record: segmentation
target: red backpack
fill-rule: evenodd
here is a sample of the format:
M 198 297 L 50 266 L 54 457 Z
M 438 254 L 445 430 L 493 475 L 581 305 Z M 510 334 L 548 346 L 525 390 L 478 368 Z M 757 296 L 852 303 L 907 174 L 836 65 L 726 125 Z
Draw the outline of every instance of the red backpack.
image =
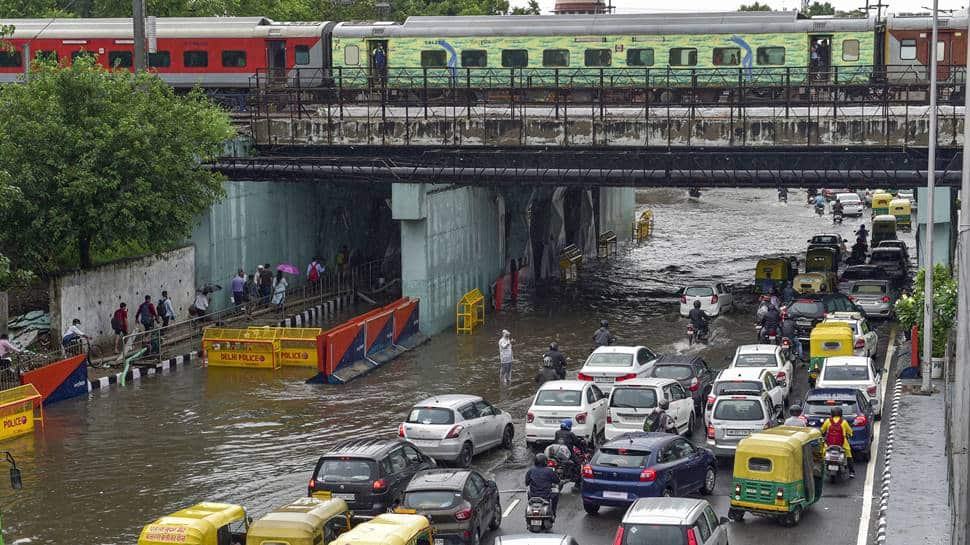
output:
M 309 275 L 309 282 L 315 282 L 319 280 L 319 272 L 318 265 L 316 261 L 311 263 Z
M 830 425 L 826 433 L 825 441 L 827 445 L 832 445 L 841 446 L 844 444 L 845 436 L 842 424 L 845 421 L 841 417 L 837 423 L 834 419 L 830 419 Z

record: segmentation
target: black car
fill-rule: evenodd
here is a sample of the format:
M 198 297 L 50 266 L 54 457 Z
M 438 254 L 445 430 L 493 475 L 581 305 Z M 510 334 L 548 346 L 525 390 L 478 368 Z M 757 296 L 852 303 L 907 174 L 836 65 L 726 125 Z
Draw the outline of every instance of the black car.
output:
M 696 355 L 662 355 L 655 362 L 648 374 L 649 377 L 676 379 L 686 391 L 690 392 L 694 402 L 696 417 L 702 417 L 707 396 L 711 391 L 713 383 L 716 377 L 716 373 L 712 371 L 704 359 Z
M 870 264 L 884 269 L 891 279 L 898 285 L 902 284 L 906 277 L 908 272 L 908 259 L 903 249 L 895 247 L 886 247 L 880 246 L 873 249 L 870 256 Z
M 450 545 L 454 543 L 466 544 L 478 544 L 486 531 L 499 529 L 502 518 L 502 509 L 497 485 L 493 480 L 487 479 L 478 472 L 470 469 L 434 469 L 417 473 L 407 487 L 399 512 L 420 514 L 428 517 L 435 528 L 435 541 Z
M 340 498 L 346 501 L 351 510 L 358 514 L 369 515 L 381 514 L 398 505 L 407 485 L 418 471 L 433 468 L 437 465 L 431 458 L 423 454 L 409 441 L 398 439 L 366 439 L 346 441 L 337 445 L 329 452 L 319 458 L 308 486 L 308 495 L 320 498 Z
M 865 316 L 864 310 L 848 298 L 844 293 L 823 293 L 821 294 L 801 294 L 785 308 L 788 316 L 794 320 L 796 333 L 800 340 L 807 341 L 813 327 L 822 321 L 827 313 L 836 312 L 858 312 Z

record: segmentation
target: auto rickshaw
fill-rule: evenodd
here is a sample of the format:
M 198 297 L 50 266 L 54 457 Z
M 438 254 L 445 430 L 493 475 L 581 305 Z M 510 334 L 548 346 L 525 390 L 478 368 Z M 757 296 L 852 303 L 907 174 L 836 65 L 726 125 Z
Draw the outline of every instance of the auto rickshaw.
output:
M 834 248 L 827 246 L 814 246 L 807 249 L 805 266 L 806 272 L 830 272 L 837 273 L 840 256 L 840 252 Z
M 895 216 L 887 214 L 874 217 L 872 224 L 871 243 L 870 247 L 875 248 L 882 240 L 897 240 L 896 229 L 897 225 Z
M 912 225 L 912 211 L 911 202 L 907 199 L 901 199 L 897 198 L 892 200 L 890 203 L 890 214 L 895 217 L 897 229 L 907 232 L 911 231 Z
M 280 545 L 328 545 L 340 535 L 352 529 L 352 515 L 345 501 L 341 499 L 322 500 L 311 497 L 305 497 L 270 512 L 250 525 L 246 538 L 246 545 L 261 545 L 269 543 Z
M 790 260 L 782 258 L 760 259 L 756 265 L 755 278 L 756 293 L 769 293 L 773 290 L 777 292 L 780 291 L 783 285 L 791 280 L 794 275 L 792 270 Z
M 745 513 L 775 518 L 785 526 L 794 526 L 800 521 L 803 511 L 821 498 L 825 474 L 824 454 L 822 436 L 816 428 L 806 427 L 781 426 L 753 434 L 739 441 L 734 459 L 733 476 L 733 488 L 728 515 L 731 520 L 741 521 Z
M 814 388 L 823 362 L 827 357 L 846 356 L 854 356 L 854 338 L 853 331 L 847 322 L 823 322 L 816 325 L 810 333 L 809 354 L 810 358 L 808 367 L 810 387 Z
M 889 214 L 890 206 L 890 202 L 894 199 L 891 193 L 878 193 L 873 195 L 871 208 L 873 217 L 881 215 Z
M 333 541 L 330 545 L 432 545 L 434 541 L 434 531 L 429 521 L 425 516 L 414 514 L 395 514 L 381 514 L 369 521 L 358 525 L 348 532 L 342 534 Z
M 247 532 L 249 520 L 244 509 L 238 505 L 204 502 L 178 511 L 167 516 L 162 517 L 144 527 L 136 545 L 168 545 L 175 543 L 190 545 L 222 545 L 226 543 L 243 543 Z
M 835 274 L 830 272 L 810 272 L 797 275 L 793 282 L 793 287 L 796 292 L 801 294 L 810 293 L 831 293 L 837 290 L 837 278 Z

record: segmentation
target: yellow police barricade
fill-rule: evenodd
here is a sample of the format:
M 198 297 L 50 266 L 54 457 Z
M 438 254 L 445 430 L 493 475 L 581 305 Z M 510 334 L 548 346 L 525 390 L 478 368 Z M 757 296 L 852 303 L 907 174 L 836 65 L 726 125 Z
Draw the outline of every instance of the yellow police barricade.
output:
M 35 429 L 35 424 L 38 420 L 43 427 L 43 408 L 42 397 L 32 383 L 1 391 L 0 393 L 0 440 L 3 440 L 30 433 Z
M 280 352 L 279 357 L 281 366 L 318 368 L 317 338 L 323 330 L 319 328 L 268 328 L 250 327 L 249 330 L 273 330 L 280 343 Z
M 633 230 L 633 237 L 635 241 L 640 242 L 652 235 L 654 223 L 654 216 L 652 210 L 644 210 L 639 217 L 634 223 Z
M 463 295 L 457 305 L 456 312 L 456 334 L 471 334 L 477 326 L 484 324 L 485 318 L 484 295 L 477 287 Z
M 207 328 L 203 336 L 203 347 L 209 366 L 214 367 L 232 367 L 270 369 L 280 369 L 280 341 L 275 328 L 234 329 Z

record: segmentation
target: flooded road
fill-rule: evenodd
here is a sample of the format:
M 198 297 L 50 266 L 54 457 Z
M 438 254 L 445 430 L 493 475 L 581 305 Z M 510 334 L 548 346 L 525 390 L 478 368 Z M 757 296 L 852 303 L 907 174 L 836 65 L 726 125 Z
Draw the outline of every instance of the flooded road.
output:
M 534 391 L 532 376 L 549 341 L 558 340 L 574 373 L 591 348 L 591 336 L 600 319 L 607 319 L 620 344 L 645 344 L 661 352 L 686 351 L 685 322 L 678 317 L 676 293 L 685 282 L 701 279 L 732 285 L 740 304 L 748 303 L 755 262 L 764 256 L 803 254 L 808 236 L 817 232 L 840 232 L 848 238 L 860 223 L 852 218 L 834 230 L 829 216 L 818 218 L 803 202 L 804 192 L 793 193 L 789 205 L 777 203 L 774 190 L 722 190 L 705 192 L 699 202 L 689 201 L 683 189 L 649 193 L 656 220 L 654 238 L 640 246 L 622 249 L 617 257 L 586 267 L 577 286 L 522 296 L 517 305 L 501 313 L 487 315 L 485 328 L 474 336 L 457 338 L 449 331 L 370 376 L 341 387 L 304 385 L 306 370 L 287 369 L 277 372 L 193 368 L 50 406 L 45 431 L 5 443 L 23 472 L 24 488 L 16 493 L 0 485 L 0 500 L 7 541 L 79 545 L 134 543 L 142 526 L 161 515 L 202 500 L 241 503 L 256 518 L 272 508 L 303 495 L 316 458 L 341 439 L 392 434 L 412 403 L 434 393 L 460 392 L 481 395 L 513 413 L 521 427 L 528 398 Z M 712 343 L 702 351 L 710 365 L 720 367 L 737 344 L 754 341 L 753 312 L 744 308 L 714 321 Z M 513 332 L 517 362 L 511 387 L 499 387 L 496 338 L 503 327 Z M 495 452 L 476 459 L 476 465 L 486 468 L 504 459 L 506 452 Z

